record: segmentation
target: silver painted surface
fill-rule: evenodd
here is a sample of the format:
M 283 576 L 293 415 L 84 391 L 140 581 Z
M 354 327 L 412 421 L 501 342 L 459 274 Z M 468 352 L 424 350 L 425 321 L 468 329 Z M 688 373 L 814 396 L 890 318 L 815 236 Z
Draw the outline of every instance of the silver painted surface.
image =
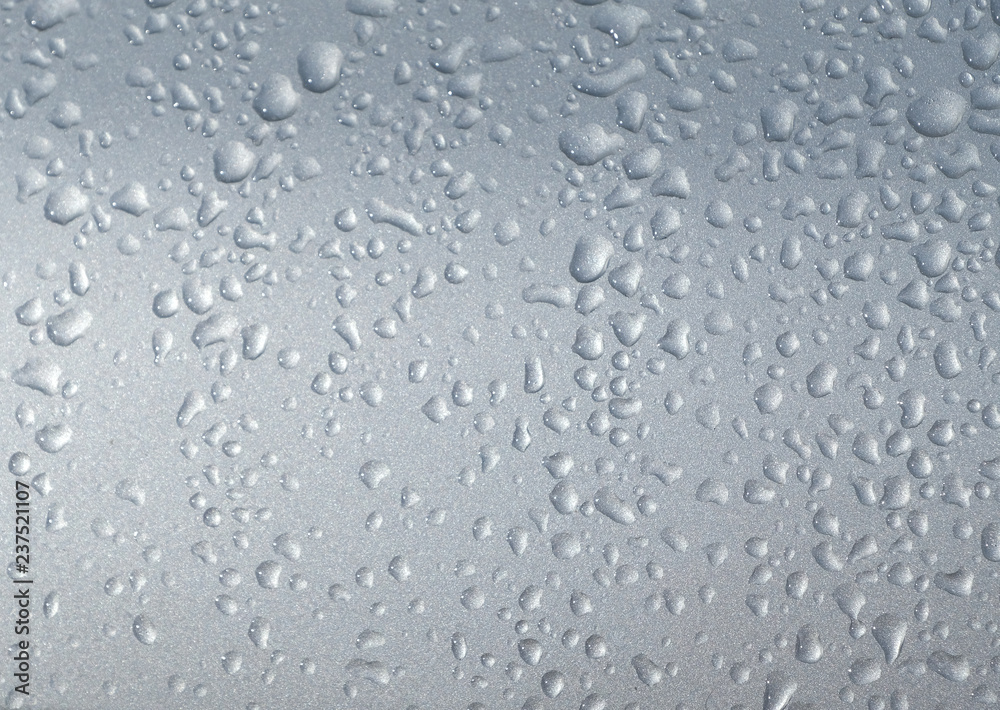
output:
M 1000 3 L 935 0 L 724 2 L 309 0 L 254 4 L 222 0 L 4 0 L 0 5 L 0 375 L 0 437 L 10 473 L 0 498 L 10 512 L 16 479 L 32 483 L 32 695 L 15 692 L 10 654 L 0 678 L 8 708 L 283 708 L 902 709 L 995 707 L 1000 701 L 997 566 L 1000 556 L 996 311 L 1000 310 L 996 224 L 1000 150 Z M 13 644 L 12 598 L 5 593 L 3 641 Z

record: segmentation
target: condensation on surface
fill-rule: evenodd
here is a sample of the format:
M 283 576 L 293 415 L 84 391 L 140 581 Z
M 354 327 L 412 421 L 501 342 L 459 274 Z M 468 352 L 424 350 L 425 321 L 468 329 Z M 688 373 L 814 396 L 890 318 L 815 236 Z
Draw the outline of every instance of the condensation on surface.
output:
M 550 0 L 526 1 L 308 0 L 256 4 L 224 0 L 0 0 L 0 372 L 0 435 L 10 475 L 0 497 L 10 504 L 16 480 L 32 485 L 32 696 L 13 691 L 11 655 L 0 679 L 6 707 L 75 710 L 133 708 L 351 708 L 772 710 L 974 708 L 1000 704 L 1000 544 L 997 349 L 1000 140 L 1000 3 L 994 0 L 746 1 Z

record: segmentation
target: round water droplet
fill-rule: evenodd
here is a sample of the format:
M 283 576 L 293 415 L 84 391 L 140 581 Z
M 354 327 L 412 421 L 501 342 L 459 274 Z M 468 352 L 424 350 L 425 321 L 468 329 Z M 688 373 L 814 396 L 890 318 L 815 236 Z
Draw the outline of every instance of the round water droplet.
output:
M 947 89 L 937 87 L 912 101 L 906 111 L 906 117 L 911 126 L 921 135 L 929 137 L 941 137 L 949 135 L 957 129 L 964 117 L 967 109 L 967 100 L 960 95 Z
M 262 118 L 268 121 L 277 121 L 289 118 L 297 111 L 301 103 L 301 97 L 295 90 L 291 80 L 283 74 L 272 74 L 263 84 L 252 105 L 257 114 Z
M 303 85 L 307 90 L 317 93 L 328 91 L 339 83 L 344 58 L 342 52 L 337 45 L 327 42 L 316 42 L 306 46 L 299 54 L 297 60 L 298 72 Z
M 134 618 L 132 626 L 132 630 L 135 637 L 139 642 L 145 645 L 151 645 L 156 641 L 158 633 L 156 628 L 146 615 L 139 615 Z
M 215 150 L 213 154 L 214 174 L 219 181 L 225 183 L 235 183 L 243 180 L 250 175 L 257 161 L 256 157 L 250 149 L 244 143 L 237 141 L 229 141 Z

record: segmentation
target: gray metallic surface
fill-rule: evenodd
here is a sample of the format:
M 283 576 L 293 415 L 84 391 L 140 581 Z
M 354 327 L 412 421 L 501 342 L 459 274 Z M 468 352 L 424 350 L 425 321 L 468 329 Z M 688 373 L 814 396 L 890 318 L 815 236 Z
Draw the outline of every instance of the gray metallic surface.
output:
M 1000 557 L 996 312 L 1000 309 L 996 225 L 1000 148 L 1000 3 L 935 0 L 720 2 L 306 0 L 254 5 L 227 0 L 4 0 L 0 6 L 0 301 L 0 436 L 10 472 L 0 500 L 12 511 L 15 480 L 32 483 L 32 695 L 15 692 L 11 650 L 0 684 L 8 708 L 450 708 L 904 709 L 990 707 L 1000 702 L 997 567 Z M 6 591 L 4 641 L 13 649 L 13 601 Z M 13 559 L 13 511 L 3 516 L 6 553 Z

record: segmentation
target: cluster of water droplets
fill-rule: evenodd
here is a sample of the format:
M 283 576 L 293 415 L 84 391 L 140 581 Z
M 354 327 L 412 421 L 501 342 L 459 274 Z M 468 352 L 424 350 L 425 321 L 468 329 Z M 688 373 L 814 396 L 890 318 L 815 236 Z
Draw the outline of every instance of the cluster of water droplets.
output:
M 80 0 L 0 2 L 3 190 L 3 430 L 10 476 L 32 483 L 37 587 L 35 693 L 45 707 L 215 707 L 708 708 L 745 709 L 987 707 L 1000 703 L 1000 635 L 995 617 L 1000 541 L 996 323 L 1000 136 L 1000 3 L 888 0 L 850 6 L 812 0 L 765 8 L 702 0 L 665 3 L 576 0 L 523 5 L 395 0 L 253 4 L 228 0 L 133 0 L 110 7 Z M 6 686 L 8 707 L 32 706 Z

